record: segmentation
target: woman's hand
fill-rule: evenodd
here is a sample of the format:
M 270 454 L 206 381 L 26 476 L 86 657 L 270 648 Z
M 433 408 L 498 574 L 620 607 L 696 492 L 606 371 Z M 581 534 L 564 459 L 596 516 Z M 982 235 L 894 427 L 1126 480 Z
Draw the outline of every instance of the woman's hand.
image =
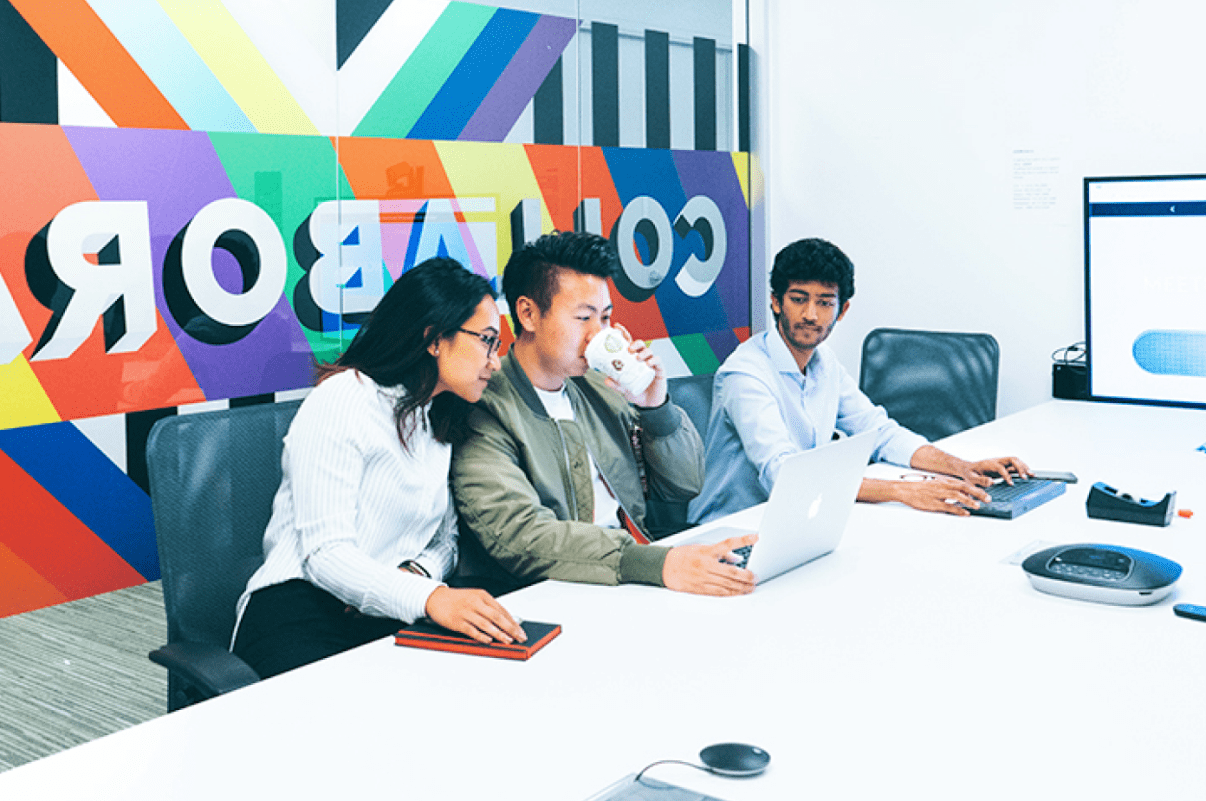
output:
M 501 604 L 482 589 L 455 589 L 440 585 L 429 597 L 425 606 L 427 616 L 439 625 L 470 637 L 482 643 L 488 643 L 495 640 L 505 643 L 516 641 L 524 642 L 527 638 L 522 629 Z

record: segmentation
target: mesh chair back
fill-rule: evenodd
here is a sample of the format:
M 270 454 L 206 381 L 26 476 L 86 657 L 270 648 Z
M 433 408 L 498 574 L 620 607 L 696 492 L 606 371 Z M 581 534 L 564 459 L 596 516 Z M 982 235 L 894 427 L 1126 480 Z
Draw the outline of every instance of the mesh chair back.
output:
M 147 458 L 151 499 L 160 560 L 169 642 L 189 641 L 228 646 L 235 620 L 235 605 L 251 575 L 261 565 L 263 536 L 281 478 L 282 441 L 301 401 L 290 401 L 168 417 L 157 422 L 148 437 Z
M 895 421 L 933 441 L 995 419 L 998 384 L 999 347 L 994 337 L 983 333 L 941 332 L 882 328 L 870 331 L 863 343 L 859 387 L 872 401 L 883 406 Z
M 706 438 L 712 403 L 712 392 L 715 375 L 710 373 L 689 376 L 670 378 L 668 382 L 669 393 L 672 401 L 684 410 L 695 426 L 702 439 Z
M 668 389 L 671 400 L 687 414 L 702 438 L 706 438 L 708 423 L 711 409 L 714 374 L 697 375 L 669 378 Z M 651 539 L 659 539 L 678 532 L 688 527 L 688 506 L 687 502 L 650 499 L 647 503 L 645 526 Z

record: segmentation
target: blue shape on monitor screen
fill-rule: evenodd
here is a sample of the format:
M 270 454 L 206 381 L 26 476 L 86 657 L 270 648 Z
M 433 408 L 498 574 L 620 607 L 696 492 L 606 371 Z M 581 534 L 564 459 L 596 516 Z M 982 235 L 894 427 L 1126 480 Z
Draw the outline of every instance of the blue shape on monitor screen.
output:
M 1133 344 L 1132 351 L 1136 363 L 1147 372 L 1159 375 L 1206 377 L 1206 331 L 1148 330 L 1139 335 Z

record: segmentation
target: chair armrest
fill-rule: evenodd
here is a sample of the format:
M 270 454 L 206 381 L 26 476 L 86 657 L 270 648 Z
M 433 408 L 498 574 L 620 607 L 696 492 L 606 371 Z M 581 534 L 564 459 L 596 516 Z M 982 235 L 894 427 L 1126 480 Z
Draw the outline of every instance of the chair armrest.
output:
M 175 642 L 163 646 L 148 654 L 150 660 L 183 678 L 197 689 L 204 698 L 211 698 L 257 682 L 261 679 L 250 666 L 237 656 L 223 648 L 211 644 L 191 642 Z

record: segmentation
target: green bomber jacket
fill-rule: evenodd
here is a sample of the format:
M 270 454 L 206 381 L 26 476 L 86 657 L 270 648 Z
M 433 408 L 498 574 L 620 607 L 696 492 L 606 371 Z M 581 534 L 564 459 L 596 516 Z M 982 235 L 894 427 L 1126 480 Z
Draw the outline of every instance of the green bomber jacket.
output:
M 507 574 L 502 583 L 517 587 L 547 578 L 600 584 L 641 583 L 661 585 L 666 547 L 638 544 L 626 530 L 594 525 L 592 479 L 587 451 L 631 520 L 644 530 L 646 499 L 631 435 L 638 426 L 649 497 L 684 502 L 700 492 L 705 474 L 702 440 L 687 415 L 670 401 L 650 410 L 632 405 L 596 372 L 567 380 L 567 392 L 575 415 L 573 422 L 550 418 L 520 364 L 508 353 L 469 418 L 469 436 L 454 451 L 450 478 L 463 534 L 475 538 L 495 566 Z

